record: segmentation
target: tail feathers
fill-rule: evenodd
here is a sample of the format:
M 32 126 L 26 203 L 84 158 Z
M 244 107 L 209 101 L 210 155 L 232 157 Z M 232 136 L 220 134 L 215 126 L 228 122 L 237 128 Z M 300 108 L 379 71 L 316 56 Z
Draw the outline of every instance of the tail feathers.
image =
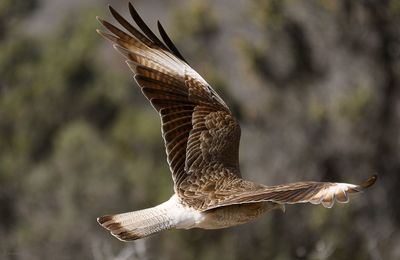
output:
M 167 210 L 155 207 L 147 209 L 125 213 L 113 215 L 108 215 L 100 217 L 97 220 L 99 224 L 111 232 L 111 234 L 117 238 L 122 241 L 131 241 L 149 236 L 150 235 L 173 227 L 172 222 L 168 214 Z

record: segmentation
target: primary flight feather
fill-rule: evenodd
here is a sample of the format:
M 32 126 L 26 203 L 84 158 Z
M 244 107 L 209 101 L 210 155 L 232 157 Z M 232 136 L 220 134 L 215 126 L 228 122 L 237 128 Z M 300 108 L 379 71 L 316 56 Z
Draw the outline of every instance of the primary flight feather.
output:
M 114 48 L 127 58 L 127 63 L 144 95 L 156 110 L 161 118 L 162 130 L 168 161 L 174 183 L 174 195 L 167 201 L 157 206 L 142 210 L 119 214 L 99 217 L 98 222 L 120 240 L 129 241 L 145 237 L 154 233 L 171 228 L 185 229 L 196 228 L 214 229 L 223 228 L 245 223 L 274 208 L 284 209 L 285 204 L 306 203 L 321 204 L 329 209 L 336 201 L 344 203 L 348 201 L 348 194 L 358 192 L 373 185 L 377 178 L 376 174 L 360 185 L 324 182 L 300 182 L 274 186 L 268 186 L 241 179 L 238 156 L 240 135 L 240 126 L 223 100 L 201 76 L 191 68 L 171 40 L 160 23 L 158 21 L 158 28 L 163 41 L 158 38 L 143 21 L 131 3 L 128 4 L 130 13 L 139 30 L 109 6 L 112 15 L 125 30 L 120 29 L 110 23 L 99 18 L 98 19 L 108 32 L 97 30 L 97 32 L 113 43 Z

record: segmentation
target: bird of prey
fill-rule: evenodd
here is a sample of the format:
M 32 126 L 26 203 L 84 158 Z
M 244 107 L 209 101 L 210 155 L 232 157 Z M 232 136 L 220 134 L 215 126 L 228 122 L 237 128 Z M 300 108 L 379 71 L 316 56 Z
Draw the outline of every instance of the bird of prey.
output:
M 230 227 L 248 222 L 273 209 L 284 209 L 286 204 L 305 203 L 320 204 L 330 209 L 335 201 L 343 203 L 348 202 L 348 194 L 360 192 L 375 183 L 377 175 L 370 177 L 360 185 L 344 183 L 318 182 L 299 182 L 273 186 L 269 186 L 242 179 L 239 167 L 238 154 L 240 134 L 240 126 L 224 101 L 202 77 L 189 65 L 173 43 L 159 22 L 158 27 L 162 40 L 153 33 L 141 18 L 130 2 L 129 11 L 137 27 L 130 23 L 111 7 L 110 12 L 123 29 L 120 29 L 108 22 L 98 18 L 99 22 L 109 31 L 96 31 L 114 44 L 114 48 L 127 58 L 127 63 L 144 95 L 150 102 L 161 118 L 162 134 L 165 144 L 167 159 L 174 183 L 174 193 L 170 199 L 163 203 L 154 207 L 126 213 L 102 216 L 97 219 L 98 223 L 111 232 L 114 236 L 123 241 L 136 240 L 167 229 L 189 229 L 193 228 L 214 229 Z

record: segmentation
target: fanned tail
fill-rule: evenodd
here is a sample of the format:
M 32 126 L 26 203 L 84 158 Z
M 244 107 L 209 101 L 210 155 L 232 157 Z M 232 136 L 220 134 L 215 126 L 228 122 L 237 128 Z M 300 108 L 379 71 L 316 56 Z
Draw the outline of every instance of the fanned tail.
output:
M 117 238 L 122 241 L 131 241 L 149 236 L 149 235 L 168 229 L 173 228 L 174 226 L 166 208 L 161 206 L 164 204 L 159 205 L 159 206 L 142 210 L 113 215 L 108 215 L 100 217 L 97 220 L 99 224 L 111 232 L 111 234 Z

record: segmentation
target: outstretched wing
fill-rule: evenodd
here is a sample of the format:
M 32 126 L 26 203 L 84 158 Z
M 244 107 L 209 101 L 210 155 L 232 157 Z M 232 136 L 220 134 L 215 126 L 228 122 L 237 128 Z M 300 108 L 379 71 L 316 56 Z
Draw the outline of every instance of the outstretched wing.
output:
M 212 174 L 207 169 L 216 168 L 220 170 L 229 169 L 230 174 L 236 178 L 240 175 L 238 168 L 238 150 L 240 135 L 240 128 L 237 122 L 224 102 L 202 77 L 189 66 L 165 32 L 162 26 L 158 22 L 158 28 L 164 43 L 150 30 L 137 13 L 133 6 L 129 3 L 130 14 L 142 33 L 127 21 L 110 6 L 111 14 L 127 32 L 121 30 L 104 20 L 98 19 L 108 30 L 111 34 L 97 30 L 100 34 L 114 43 L 114 47 L 128 59 L 127 63 L 135 75 L 135 79 L 143 93 L 160 115 L 162 126 L 162 134 L 166 148 L 167 158 L 175 185 L 175 189 L 179 195 L 182 191 L 181 184 L 189 176 L 195 176 L 199 178 L 203 175 Z
M 196 194 L 200 201 L 205 201 L 197 208 L 202 211 L 208 210 L 219 207 L 237 204 L 252 203 L 266 201 L 273 202 L 279 204 L 289 204 L 304 203 L 321 204 L 327 208 L 331 208 L 335 201 L 342 203 L 346 203 L 349 199 L 348 194 L 360 192 L 365 189 L 373 185 L 377 179 L 376 174 L 359 185 L 344 183 L 318 182 L 300 182 L 274 186 L 266 186 L 243 180 L 244 179 L 236 179 L 224 187 L 219 187 L 210 191 L 204 192 L 200 189 L 192 190 L 188 189 L 188 192 L 192 192 Z

